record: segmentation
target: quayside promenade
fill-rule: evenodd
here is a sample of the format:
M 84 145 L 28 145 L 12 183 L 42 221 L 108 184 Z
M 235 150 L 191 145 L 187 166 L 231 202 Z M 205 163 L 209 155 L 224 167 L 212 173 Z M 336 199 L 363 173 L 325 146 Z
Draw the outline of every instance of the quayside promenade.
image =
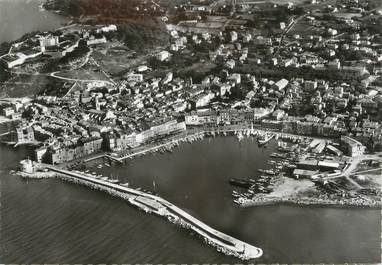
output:
M 188 229 L 192 230 L 202 237 L 207 244 L 214 246 L 221 252 L 227 255 L 231 255 L 239 258 L 243 260 L 248 260 L 261 257 L 263 253 L 261 249 L 244 242 L 221 232 L 205 224 L 199 220 L 193 217 L 183 210 L 164 199 L 160 197 L 130 188 L 123 184 L 113 183 L 104 179 L 89 176 L 81 172 L 68 171 L 47 164 L 46 169 L 58 174 L 56 175 L 63 180 L 76 183 L 87 186 L 91 188 L 103 191 L 117 197 L 123 198 L 133 205 L 143 210 L 148 213 L 153 213 L 166 218 L 170 221 Z
M 265 134 L 269 132 L 282 138 L 299 139 L 297 138 L 316 139 L 324 139 L 319 137 L 304 136 L 281 132 L 279 131 L 265 130 L 260 127 L 256 127 L 245 125 L 228 125 L 222 126 L 208 127 L 210 126 L 189 128 L 184 132 L 166 138 L 160 143 L 154 143 L 148 144 L 128 150 L 117 151 L 113 156 L 109 154 L 104 153 L 91 156 L 83 161 L 88 162 L 102 158 L 107 159 L 111 162 L 123 163 L 124 160 L 151 153 L 157 152 L 158 150 L 176 145 L 181 142 L 192 142 L 201 139 L 207 135 L 229 135 L 237 133 L 240 133 L 247 136 L 249 131 L 251 135 Z M 333 140 L 325 138 L 326 141 L 330 142 Z

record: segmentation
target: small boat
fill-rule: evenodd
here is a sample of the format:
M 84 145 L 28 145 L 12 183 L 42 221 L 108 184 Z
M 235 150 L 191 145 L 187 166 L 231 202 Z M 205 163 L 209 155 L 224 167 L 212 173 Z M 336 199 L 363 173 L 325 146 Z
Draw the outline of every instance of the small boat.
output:
M 264 145 L 268 143 L 271 139 L 275 137 L 275 134 L 270 133 L 266 133 L 266 134 L 258 138 L 258 141 L 259 145 Z
M 108 181 L 111 183 L 115 184 L 119 184 L 117 183 L 121 182 L 117 179 L 109 179 Z
M 229 182 L 231 185 L 240 187 L 244 188 L 248 188 L 252 186 L 254 184 L 251 181 L 242 179 L 231 178 L 229 181 Z
M 265 173 L 269 175 L 275 175 L 276 174 L 275 171 L 268 169 L 269 170 L 264 170 L 264 174 Z
M 239 141 L 243 140 L 244 137 L 242 133 L 240 131 L 237 133 L 237 137 Z

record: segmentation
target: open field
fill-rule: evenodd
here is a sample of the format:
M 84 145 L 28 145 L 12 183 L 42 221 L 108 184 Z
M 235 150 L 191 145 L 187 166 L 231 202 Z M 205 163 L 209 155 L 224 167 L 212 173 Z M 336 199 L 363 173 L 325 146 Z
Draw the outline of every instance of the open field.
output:
M 313 35 L 317 34 L 318 35 L 322 34 L 323 30 L 322 29 L 312 25 L 307 21 L 303 19 L 299 20 L 294 26 L 292 30 L 289 31 L 289 34 L 299 34 L 303 36 L 308 35 Z
M 137 59 L 133 58 L 133 53 L 127 51 L 121 50 L 106 50 L 104 54 L 100 52 L 94 52 L 93 57 L 105 71 L 113 75 L 116 75 L 122 72 L 126 71 L 130 68 L 135 66 L 138 62 L 143 64 L 144 60 L 139 62 Z
M 139 53 L 130 49 L 126 46 L 120 43 L 114 43 L 113 45 L 109 45 L 105 46 L 101 49 L 96 49 L 93 53 L 92 57 L 96 62 L 101 69 L 113 76 L 117 75 L 121 75 L 129 70 L 138 66 L 147 64 L 147 60 L 151 57 L 157 52 L 161 51 L 160 47 L 152 49 L 150 53 Z
M 308 192 L 310 193 L 313 192 L 317 192 L 317 191 L 313 182 L 309 180 L 297 180 L 289 178 L 283 177 L 282 178 L 279 183 L 275 188 L 270 194 L 265 195 L 265 197 L 280 198 L 301 195 Z
M 99 81 L 99 80 L 104 81 L 108 81 L 108 79 L 103 73 L 96 69 L 77 69 L 79 70 L 66 71 L 62 71 L 55 73 L 54 74 L 55 77 L 59 77 L 77 80 L 80 81 L 86 81 L 90 80 Z

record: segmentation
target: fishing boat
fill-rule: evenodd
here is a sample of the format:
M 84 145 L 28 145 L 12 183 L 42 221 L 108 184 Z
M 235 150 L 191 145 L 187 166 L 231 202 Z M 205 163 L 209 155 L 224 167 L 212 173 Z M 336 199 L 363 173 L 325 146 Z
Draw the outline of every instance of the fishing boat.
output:
M 231 178 L 229 181 L 229 182 L 231 185 L 240 187 L 244 188 L 248 188 L 252 186 L 252 182 L 248 180 L 242 179 Z
M 276 174 L 275 171 L 268 169 L 269 170 L 264 170 L 264 174 L 265 173 L 269 175 L 275 175 Z
M 115 184 L 119 184 L 117 183 L 121 182 L 117 179 L 109 179 L 108 181 L 111 183 Z
M 269 133 L 267 133 L 258 138 L 258 141 L 259 145 L 264 145 L 268 143 L 271 139 L 275 137 L 275 134 Z
M 243 140 L 244 136 L 243 136 L 242 132 L 239 131 L 237 135 L 237 137 L 239 141 Z
M 251 125 L 250 133 L 251 135 L 255 135 L 255 131 L 253 126 L 253 122 Z

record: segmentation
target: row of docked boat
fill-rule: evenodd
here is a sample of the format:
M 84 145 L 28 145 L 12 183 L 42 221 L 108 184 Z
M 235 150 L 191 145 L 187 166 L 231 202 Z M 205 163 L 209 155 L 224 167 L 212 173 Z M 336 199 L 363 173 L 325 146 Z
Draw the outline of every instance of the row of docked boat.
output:
M 182 141 L 189 142 L 187 143 L 192 143 L 196 141 L 199 141 L 204 139 L 204 133 L 200 133 L 192 135 L 186 137 L 186 138 L 180 140 Z
M 268 143 L 271 139 L 275 138 L 278 139 L 278 135 L 274 133 L 270 132 L 264 132 L 256 130 L 253 127 L 249 129 L 235 130 L 230 133 L 232 133 L 237 137 L 239 141 L 243 140 L 245 137 L 258 136 L 259 136 L 258 141 L 259 145 L 264 145 Z M 206 136 L 213 136 L 213 137 L 222 133 L 227 136 L 227 132 L 223 131 L 209 131 L 211 132 L 206 132 Z
M 116 177 L 115 179 L 112 175 L 110 178 L 102 175 L 97 175 L 97 173 L 95 172 L 90 172 L 90 170 L 87 170 L 83 172 L 77 170 L 73 170 L 73 172 L 75 172 L 79 174 L 85 175 L 85 176 L 94 178 L 99 179 L 105 181 L 107 181 L 114 184 L 119 184 L 120 182 Z M 125 184 L 129 185 L 126 183 L 125 183 Z
M 164 146 L 159 148 L 156 152 L 161 152 L 159 153 L 163 154 L 167 152 L 168 153 L 172 153 L 174 148 L 178 147 L 180 145 L 176 142 L 177 143 L 173 142 L 171 142 L 173 143 L 170 143 Z
M 251 200 L 256 194 L 268 194 L 272 192 L 274 188 L 274 184 L 280 179 L 276 176 L 265 175 L 261 175 L 254 179 L 245 180 L 235 179 L 231 179 L 230 181 L 231 185 L 239 186 L 247 189 L 247 191 L 243 193 L 234 190 L 232 194 L 232 195 L 235 199 L 234 200 L 235 203 L 241 205 L 243 201 Z M 243 185 L 241 184 L 245 184 L 245 186 Z
M 246 180 L 246 179 L 231 178 L 229 181 L 229 183 L 233 186 L 235 186 L 244 188 L 249 189 L 255 182 L 255 180 L 251 179 Z
M 264 170 L 266 169 L 258 169 L 258 172 L 267 174 L 273 176 L 277 174 L 278 172 L 274 170 L 268 169 Z
M 100 163 L 97 167 L 98 169 L 102 169 L 104 167 L 111 167 L 111 164 L 106 162 L 107 163 L 101 164 Z

